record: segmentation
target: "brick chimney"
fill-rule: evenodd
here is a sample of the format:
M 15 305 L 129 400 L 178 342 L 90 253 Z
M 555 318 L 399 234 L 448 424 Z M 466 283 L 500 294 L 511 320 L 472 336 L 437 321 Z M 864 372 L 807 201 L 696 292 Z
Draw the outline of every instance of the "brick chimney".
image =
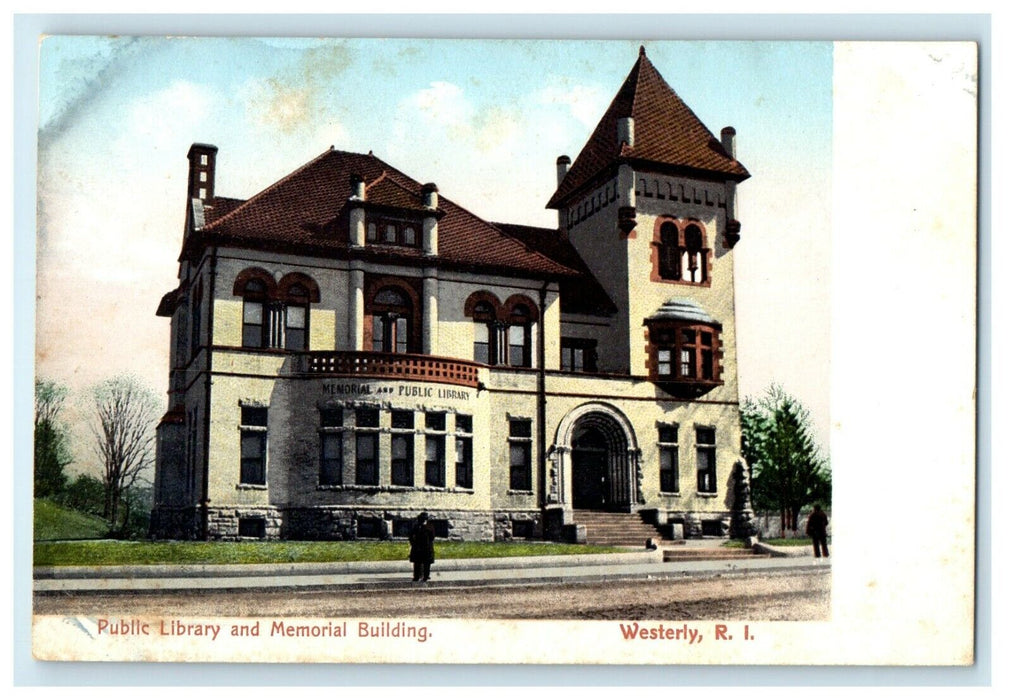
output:
M 214 199 L 215 163 L 218 148 L 214 145 L 195 143 L 190 146 L 187 156 L 189 163 L 188 196 L 189 200 L 199 199 L 203 205 Z

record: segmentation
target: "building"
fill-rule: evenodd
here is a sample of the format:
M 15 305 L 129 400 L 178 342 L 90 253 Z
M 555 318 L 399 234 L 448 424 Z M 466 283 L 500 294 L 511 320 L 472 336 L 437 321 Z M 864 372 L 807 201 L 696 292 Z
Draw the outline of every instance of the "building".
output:
M 189 151 L 188 203 L 177 288 L 164 296 L 157 313 L 172 320 L 169 407 L 159 426 L 152 533 L 159 537 L 337 539 L 403 536 L 415 514 L 428 510 L 440 537 L 482 540 L 521 538 L 594 539 L 595 510 L 627 514 L 616 521 L 641 543 L 642 527 L 672 536 L 725 536 L 749 517 L 746 478 L 741 460 L 734 305 L 733 250 L 741 231 L 735 215 L 736 186 L 750 175 L 735 158 L 735 131 L 728 126 L 717 139 L 667 85 L 642 50 L 631 72 L 576 160 L 557 159 L 558 186 L 546 205 L 558 211 L 557 230 L 487 222 L 373 155 L 329 150 L 246 201 L 216 195 L 217 148 L 195 143 Z

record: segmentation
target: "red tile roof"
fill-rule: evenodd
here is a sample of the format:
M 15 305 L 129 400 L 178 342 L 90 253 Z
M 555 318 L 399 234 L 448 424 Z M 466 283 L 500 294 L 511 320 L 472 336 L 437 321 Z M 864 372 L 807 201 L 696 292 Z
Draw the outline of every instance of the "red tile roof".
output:
M 422 212 L 422 185 L 373 155 L 337 151 L 332 148 L 244 202 L 215 197 L 203 228 L 190 237 L 184 255 L 212 243 L 276 250 L 298 250 L 312 254 L 328 254 L 346 257 L 351 254 L 346 226 L 352 176 L 360 176 L 366 183 L 366 205 Z M 469 212 L 446 198 L 439 197 L 439 252 L 434 264 L 473 270 L 499 270 L 543 277 L 557 277 L 579 274 L 564 264 L 552 259 Z M 430 262 L 418 248 L 371 245 L 354 252 L 357 256 Z
M 740 182 L 749 177 L 748 171 L 736 160 L 730 157 L 721 144 L 664 80 L 642 50 L 638 60 L 589 139 L 548 204 L 548 208 L 563 208 L 570 198 L 620 162 L 630 162 L 636 167 L 658 165 L 681 170 L 688 174 L 715 175 Z M 634 120 L 634 146 L 618 142 L 618 119 L 630 117 Z

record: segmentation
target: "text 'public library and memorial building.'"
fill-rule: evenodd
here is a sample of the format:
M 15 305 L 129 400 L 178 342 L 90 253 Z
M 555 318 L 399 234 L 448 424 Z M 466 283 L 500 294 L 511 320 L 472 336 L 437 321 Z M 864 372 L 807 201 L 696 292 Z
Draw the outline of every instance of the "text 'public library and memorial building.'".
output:
M 644 536 L 728 536 L 748 520 L 747 475 L 741 460 L 732 254 L 742 228 L 735 216 L 736 187 L 750 175 L 735 157 L 735 129 L 727 127 L 716 138 L 670 88 L 642 51 L 632 70 L 576 160 L 558 158 L 556 192 L 546 192 L 547 206 L 558 211 L 558 228 L 550 229 L 486 221 L 374 155 L 328 150 L 246 201 L 216 194 L 217 147 L 197 143 L 190 148 L 187 211 L 177 287 L 162 298 L 157 314 L 171 319 L 169 408 L 159 424 L 152 535 L 167 538 L 363 539 L 407 536 L 414 516 L 427 510 L 440 538 L 471 540 L 549 539 L 580 542 L 599 520 L 633 544 Z

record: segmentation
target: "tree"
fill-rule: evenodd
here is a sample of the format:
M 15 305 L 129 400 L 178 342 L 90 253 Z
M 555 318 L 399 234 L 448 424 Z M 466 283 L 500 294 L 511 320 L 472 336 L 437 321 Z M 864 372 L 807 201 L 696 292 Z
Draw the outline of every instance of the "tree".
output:
M 153 464 L 154 428 L 157 417 L 158 401 L 154 394 L 131 377 L 118 377 L 101 382 L 93 390 L 96 419 L 92 426 L 97 454 L 103 466 L 102 478 L 104 489 L 103 517 L 107 519 L 115 533 L 126 524 L 120 522 L 121 510 L 127 494 L 142 477 L 142 473 Z
M 758 401 L 747 397 L 742 406 L 742 452 L 752 471 L 751 487 L 754 506 L 758 510 L 779 511 L 781 516 L 781 530 L 798 530 L 798 515 L 802 507 L 818 502 L 828 504 L 831 497 L 831 474 L 828 463 L 819 453 L 812 437 L 810 415 L 801 403 L 774 384 Z
M 49 380 L 37 379 L 35 383 L 34 472 L 34 486 L 35 496 L 39 498 L 57 496 L 65 488 L 67 479 L 64 470 L 72 461 L 67 430 L 58 418 L 69 392 L 66 387 Z

